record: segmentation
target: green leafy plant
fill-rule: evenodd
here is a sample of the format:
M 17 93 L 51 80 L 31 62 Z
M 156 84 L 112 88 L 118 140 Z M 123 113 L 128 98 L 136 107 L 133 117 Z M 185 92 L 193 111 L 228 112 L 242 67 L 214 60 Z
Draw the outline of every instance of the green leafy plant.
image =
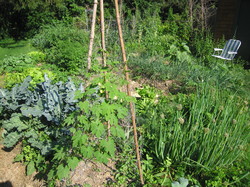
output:
M 188 185 L 188 180 L 184 178 L 179 178 L 178 181 L 176 181 L 172 182 L 171 186 L 174 187 L 187 187 Z
M 58 146 L 54 148 L 55 153 L 52 160 L 53 164 L 48 174 L 49 180 L 53 183 L 56 179 L 60 180 L 67 177 L 69 173 L 77 164 L 81 159 L 93 159 L 98 162 L 107 163 L 108 160 L 115 157 L 117 143 L 123 141 L 125 137 L 125 133 L 122 127 L 118 125 L 119 120 L 127 116 L 128 112 L 125 103 L 130 100 L 125 93 L 118 91 L 115 85 L 109 82 L 105 82 L 101 79 L 97 79 L 97 84 L 93 83 L 87 87 L 85 92 L 78 95 L 77 99 L 81 100 L 78 104 L 79 110 L 75 111 L 65 119 L 64 128 L 69 129 L 69 133 Z M 109 93 L 109 98 L 104 97 L 106 92 Z M 107 123 L 111 124 L 109 130 Z M 67 145 L 64 144 L 66 140 Z M 106 73 L 105 76 L 109 76 Z
M 16 84 L 23 82 L 26 77 L 29 76 L 32 78 L 31 83 L 30 81 L 31 86 L 34 86 L 39 83 L 44 82 L 44 75 L 46 74 L 49 78 L 54 79 L 55 77 L 55 76 L 51 71 L 37 67 L 32 67 L 34 68 L 26 68 L 23 72 L 19 73 L 19 72 L 6 73 L 4 78 L 5 84 L 5 88 L 11 88 Z
M 33 51 L 29 53 L 28 52 L 28 56 L 29 56 L 35 61 L 33 62 L 40 63 L 41 63 L 45 61 L 46 56 L 43 52 L 37 51 Z
M 14 147 L 21 139 L 24 146 L 21 154 L 14 160 L 24 162 L 27 166 L 27 175 L 36 170 L 48 176 L 49 185 L 54 185 L 57 180 L 67 179 L 69 172 L 75 168 L 80 160 L 87 159 L 93 159 L 100 162 L 105 163 L 110 159 L 115 157 L 117 144 L 119 142 L 123 142 L 125 138 L 125 133 L 123 128 L 119 125 L 119 121 L 128 115 L 127 102 L 132 100 L 125 93 L 118 91 L 116 84 L 110 82 L 106 82 L 103 78 L 99 78 L 91 83 L 84 91 L 82 85 L 76 94 L 77 89 L 73 83 L 69 81 L 64 84 L 60 82 L 53 84 L 45 75 L 45 81 L 37 85 L 33 90 L 29 90 L 31 78 L 29 77 L 20 85 L 15 86 L 10 90 L 2 89 L 0 93 L 1 109 L 4 115 L 2 116 L 4 123 L 3 127 L 5 130 L 3 134 L 4 140 L 4 145 L 9 148 Z M 104 77 L 114 77 L 106 73 Z M 105 93 L 109 93 L 109 98 L 105 97 Z M 109 122 L 110 127 L 106 126 Z
M 4 59 L 0 62 L 1 66 L 1 70 L 0 73 L 2 74 L 8 72 L 21 72 L 25 70 L 27 68 L 34 67 L 34 61 L 31 56 L 27 55 L 22 55 L 18 56 L 13 56 Z
M 76 109 L 74 105 L 78 102 L 74 98 L 74 94 L 76 90 L 75 86 L 70 80 L 64 84 L 61 81 L 54 85 L 52 84 L 50 79 L 45 75 L 45 82 L 38 84 L 34 91 L 29 90 L 30 85 L 31 77 L 26 78 L 23 83 L 12 88 L 10 91 L 5 89 L 0 89 L 1 93 L 0 97 L 1 101 L 1 105 L 6 113 L 7 114 L 11 114 L 16 112 L 19 113 L 21 112 L 24 116 L 45 117 L 48 121 L 52 121 L 58 123 L 65 118 L 65 114 L 72 111 Z M 83 91 L 82 84 L 79 89 Z
M 88 47 L 87 46 L 88 37 L 87 33 L 74 27 L 70 25 L 66 25 L 62 23 L 56 23 L 58 24 L 50 25 L 45 27 L 34 37 L 32 41 L 34 46 L 43 51 L 46 56 L 45 60 L 49 63 L 57 65 L 58 68 L 64 70 L 70 70 L 73 72 L 78 71 L 86 66 L 83 63 L 84 59 L 86 59 L 87 51 Z

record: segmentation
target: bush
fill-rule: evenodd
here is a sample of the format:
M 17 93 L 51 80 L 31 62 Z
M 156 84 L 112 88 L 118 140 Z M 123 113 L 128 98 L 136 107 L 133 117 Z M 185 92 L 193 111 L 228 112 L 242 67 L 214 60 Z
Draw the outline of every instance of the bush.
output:
M 49 63 L 57 65 L 59 69 L 71 71 L 73 72 L 78 71 L 87 66 L 83 63 L 86 59 L 88 48 L 88 37 L 87 32 L 80 30 L 69 25 L 67 25 L 60 23 L 58 23 L 53 25 L 49 25 L 43 28 L 40 33 L 35 36 L 32 41 L 34 47 L 36 47 L 41 50 L 47 55 L 45 60 Z

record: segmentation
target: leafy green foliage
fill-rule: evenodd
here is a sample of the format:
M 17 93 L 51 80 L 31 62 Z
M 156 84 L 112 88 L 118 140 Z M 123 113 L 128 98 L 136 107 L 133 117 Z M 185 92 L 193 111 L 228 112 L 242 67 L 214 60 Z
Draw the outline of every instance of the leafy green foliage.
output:
M 141 98 L 136 101 L 137 123 L 141 148 L 142 167 L 146 186 L 186 186 L 188 181 L 189 185 L 212 186 L 244 186 L 249 183 L 249 156 L 248 152 L 249 136 L 245 132 L 249 131 L 248 102 L 249 72 L 243 70 L 241 66 L 214 60 L 211 55 L 215 43 L 211 34 L 197 29 L 199 17 L 188 18 L 188 1 L 152 1 L 136 0 L 123 2 L 122 19 L 126 49 L 129 55 L 129 66 L 134 76 L 161 81 L 170 80 L 175 83 L 168 88 L 173 95 L 163 96 L 153 88 L 146 86 L 138 91 Z M 58 76 L 66 78 L 68 70 L 75 74 L 80 69 L 86 67 L 83 63 L 86 58 L 89 22 L 89 12 L 84 9 L 93 2 L 72 0 L 56 1 L 50 6 L 40 0 L 36 2 L 20 1 L 23 6 L 18 8 L 24 10 L 19 15 L 23 17 L 22 21 L 28 21 L 24 29 L 31 30 L 27 35 L 38 33 L 33 40 L 33 45 L 44 52 L 36 51 L 24 56 L 7 58 L 1 62 L 1 72 L 6 78 L 6 87 L 12 87 L 13 83 L 19 83 L 29 74 L 33 81 L 27 80 L 9 90 L 0 89 L 0 115 L 4 130 L 4 144 L 8 147 L 13 147 L 18 142 L 22 141 L 22 153 L 16 157 L 15 161 L 22 161 L 27 167 L 27 175 L 37 171 L 48 177 L 48 185 L 53 186 L 57 180 L 64 181 L 81 160 L 92 159 L 106 164 L 111 159 L 116 161 L 115 186 L 139 186 L 139 176 L 136 168 L 132 132 L 131 128 L 127 126 L 129 116 L 126 107 L 131 98 L 117 90 L 116 82 L 112 78 L 117 78 L 117 74 L 106 74 L 104 79 L 103 75 L 97 74 L 99 78 L 89 82 L 85 92 L 76 92 L 71 80 L 63 84 L 58 81 Z M 108 6 L 111 1 L 106 1 L 105 6 L 105 16 L 110 18 L 106 26 L 108 47 L 107 52 L 108 58 L 114 60 L 107 65 L 114 71 L 119 71 L 120 65 L 116 62 L 119 58 L 120 50 L 117 31 L 113 19 L 113 6 Z M 106 71 L 94 64 L 92 71 L 100 73 Z M 55 84 L 43 77 L 43 73 L 54 79 Z M 0 25 L 1 35 L 8 32 L 2 28 L 9 25 Z M 193 7 L 194 15 L 198 13 L 200 1 L 197 6 Z M 6 12 L 2 13 L 7 18 L 15 12 Z M 0 16 L 0 23 L 6 23 Z M 57 17 L 62 21 L 54 21 Z M 94 48 L 99 48 L 99 42 Z M 43 28 L 39 31 L 32 29 Z M 108 92 L 109 98 L 104 96 Z M 50 25 L 44 26 L 48 21 Z M 9 28 L 15 28 L 12 24 Z M 101 36 L 97 32 L 97 38 Z M 90 73 L 83 76 L 88 77 Z
M 74 104 L 78 101 L 74 99 L 74 93 L 76 89 L 73 83 L 69 81 L 64 84 L 60 82 L 55 85 L 52 85 L 50 80 L 45 76 L 45 82 L 41 83 L 37 85 L 38 87 L 33 91 L 29 90 L 30 83 L 31 79 L 30 77 L 26 78 L 21 85 L 17 85 L 9 91 L 9 90 L 0 89 L 1 93 L 0 98 L 2 107 L 4 107 L 6 114 L 11 113 L 17 112 L 21 112 L 24 116 L 45 117 L 47 121 L 51 121 L 57 123 L 58 123 L 65 118 L 65 114 L 71 111 L 75 110 Z M 83 91 L 82 85 L 80 88 Z
M 173 187 L 187 187 L 188 185 L 188 180 L 184 178 L 179 178 L 179 180 L 178 181 L 174 181 L 171 185 Z
M 68 177 L 69 171 L 75 168 L 81 159 L 93 159 L 99 162 L 106 163 L 111 159 L 115 157 L 117 143 L 121 141 L 125 138 L 125 131 L 118 125 L 118 121 L 126 116 L 128 112 L 124 105 L 128 100 L 126 94 L 119 92 L 114 84 L 102 82 L 104 80 L 97 79 L 98 84 L 93 83 L 87 87 L 85 92 L 78 95 L 77 98 L 81 100 L 78 104 L 79 110 L 74 111 L 73 113 L 66 118 L 63 124 L 63 128 L 69 129 L 69 133 L 65 134 L 64 139 L 62 139 L 59 145 L 54 148 L 55 153 L 52 160 L 52 167 L 49 172 L 48 176 L 52 183 L 57 179 L 62 179 Z M 110 131 L 110 135 L 107 139 L 108 131 L 107 123 L 109 122 L 111 127 Z M 109 99 L 105 98 L 104 90 L 109 92 Z M 66 140 L 67 144 L 64 144 Z M 117 97 L 112 97 L 114 95 Z
M 54 79 L 55 77 L 53 73 L 51 71 L 37 67 L 32 67 L 34 68 L 27 68 L 21 73 L 17 72 L 11 73 L 6 73 L 5 76 L 4 80 L 5 82 L 5 88 L 11 88 L 16 84 L 23 82 L 25 78 L 29 76 L 32 78 L 31 83 L 30 81 L 31 86 L 35 86 L 35 85 L 44 81 L 44 75 L 46 74 L 49 78 Z
M 34 62 L 31 56 L 27 55 L 22 55 L 15 57 L 16 56 L 6 58 L 1 61 L 0 60 L 1 66 L 1 74 L 7 72 L 15 72 L 13 71 L 21 72 L 25 70 L 27 68 L 33 67 L 34 66 Z
M 3 116 L 4 122 L 3 128 L 5 129 L 4 136 L 4 145 L 7 147 L 14 147 L 21 139 L 24 145 L 22 152 L 15 160 L 24 162 L 27 166 L 27 175 L 31 174 L 35 171 L 39 171 L 44 174 L 48 175 L 48 179 L 52 186 L 57 179 L 61 180 L 68 177 L 70 171 L 75 169 L 81 159 L 94 159 L 99 162 L 106 163 L 115 156 L 117 143 L 125 140 L 125 133 L 122 127 L 117 123 L 129 114 L 126 107 L 127 103 L 131 98 L 126 96 L 126 94 L 118 90 L 115 84 L 109 82 L 105 82 L 103 78 L 99 78 L 89 85 L 84 92 L 82 85 L 77 91 L 75 86 L 70 80 L 64 84 L 60 82 L 52 84 L 50 79 L 45 76 L 45 81 L 39 84 L 31 90 L 29 89 L 31 78 L 29 77 L 20 85 L 15 86 L 12 90 L 1 89 L 0 101 L 5 115 Z M 109 98 L 105 97 L 105 92 L 109 93 Z M 108 130 L 107 123 L 111 124 Z M 108 132 L 110 132 L 110 136 L 107 138 Z M 106 78 L 110 75 L 105 74 Z
M 69 26 L 62 23 L 57 23 L 59 24 L 50 25 L 43 28 L 33 39 L 33 45 L 44 52 L 47 55 L 45 60 L 49 63 L 57 65 L 59 69 L 75 71 L 79 71 L 81 69 L 86 66 L 83 63 L 86 58 L 88 46 L 87 48 L 88 38 L 87 33 L 74 27 L 75 26 Z

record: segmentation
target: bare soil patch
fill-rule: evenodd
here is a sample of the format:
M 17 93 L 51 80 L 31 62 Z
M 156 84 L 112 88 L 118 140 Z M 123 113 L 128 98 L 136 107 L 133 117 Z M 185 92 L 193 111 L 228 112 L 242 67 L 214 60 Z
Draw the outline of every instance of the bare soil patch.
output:
M 43 181 L 41 181 L 34 179 L 35 174 L 30 176 L 26 176 L 26 172 L 25 167 L 22 163 L 17 163 L 19 162 L 14 163 L 13 161 L 15 157 L 19 152 L 20 154 L 21 146 L 22 145 L 18 145 L 12 150 L 5 150 L 2 144 L 0 142 L 0 186 L 7 187 L 39 187 L 43 186 Z
M 26 168 L 22 163 L 18 162 L 12 162 L 18 153 L 19 154 L 21 150 L 21 146 L 19 143 L 13 150 L 6 150 L 2 144 L 2 140 L 0 138 L 0 187 L 42 187 L 46 186 L 45 181 L 41 180 L 38 180 L 34 174 L 30 176 L 26 176 Z M 114 169 L 114 162 L 110 162 L 106 165 L 89 161 L 81 161 L 74 171 L 71 172 L 70 179 L 69 181 L 63 181 L 60 183 L 58 183 L 58 186 L 63 187 L 70 184 L 74 185 L 83 186 L 101 187 L 106 185 L 108 181 L 113 181 L 112 173 Z

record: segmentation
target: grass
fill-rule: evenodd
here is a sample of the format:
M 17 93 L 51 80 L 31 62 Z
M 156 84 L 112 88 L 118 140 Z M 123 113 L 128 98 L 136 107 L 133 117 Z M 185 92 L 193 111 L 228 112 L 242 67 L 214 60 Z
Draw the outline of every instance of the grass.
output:
M 4 58 L 12 56 L 15 56 L 28 53 L 35 50 L 30 44 L 28 40 L 24 40 L 16 41 L 10 38 L 8 38 L 0 41 L 0 60 L 1 62 Z

